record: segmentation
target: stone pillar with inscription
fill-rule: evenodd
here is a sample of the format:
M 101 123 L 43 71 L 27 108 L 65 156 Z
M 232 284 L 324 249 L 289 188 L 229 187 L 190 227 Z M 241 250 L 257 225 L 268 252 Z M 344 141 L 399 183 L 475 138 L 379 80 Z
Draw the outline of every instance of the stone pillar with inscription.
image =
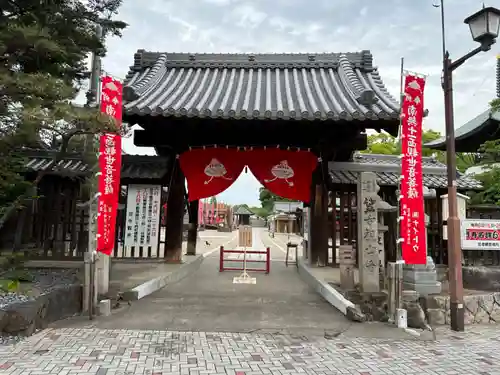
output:
M 385 245 L 384 240 L 385 234 L 389 228 L 383 223 L 383 218 L 380 218 L 378 228 L 378 241 L 379 263 L 379 277 L 381 288 L 384 289 L 385 283 Z
M 381 199 L 378 195 L 379 188 L 376 179 L 376 174 L 372 172 L 360 172 L 357 190 L 357 213 L 358 246 L 359 276 L 361 291 L 365 293 L 374 293 L 380 291 L 379 270 L 378 220 L 378 206 L 377 202 Z

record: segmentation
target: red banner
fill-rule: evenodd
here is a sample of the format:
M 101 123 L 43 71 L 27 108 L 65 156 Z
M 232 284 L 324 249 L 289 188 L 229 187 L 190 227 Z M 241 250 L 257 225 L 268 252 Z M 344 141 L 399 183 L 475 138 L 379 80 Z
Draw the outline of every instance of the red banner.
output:
M 425 78 L 408 75 L 405 79 L 401 118 L 402 118 L 402 131 L 401 135 L 402 145 L 402 178 L 400 188 L 400 201 L 401 213 L 400 232 L 402 240 L 402 257 L 406 264 L 426 264 L 427 248 L 423 191 L 422 160 L 422 127 L 424 108 L 424 96 Z
M 122 96 L 123 86 L 121 82 L 109 76 L 105 76 L 101 78 L 101 112 L 106 114 L 116 119 L 119 126 L 121 126 L 122 116 Z
M 246 152 L 233 149 L 219 148 L 208 148 L 204 149 L 196 149 L 185 152 L 180 155 L 180 165 L 187 180 L 189 201 L 192 201 L 217 195 L 227 189 L 238 177 L 242 171 L 245 165 Z
M 262 185 L 270 191 L 283 198 L 302 201 L 306 203 L 310 201 L 310 195 L 312 179 L 312 175 L 317 165 L 318 159 L 312 152 L 306 151 L 290 151 L 278 149 L 271 149 L 266 149 L 253 150 L 248 152 L 247 163 L 252 172 Z
M 121 143 L 121 136 L 118 134 L 105 134 L 100 137 L 99 158 L 99 167 L 100 173 L 98 183 L 98 191 L 99 195 L 98 204 L 97 229 L 97 251 L 109 255 L 111 254 L 114 248 L 117 211 L 120 192 L 120 184 L 121 154 L 122 150 Z M 121 126 L 122 114 L 122 85 L 119 81 L 107 76 L 102 78 L 101 112 L 115 118 L 119 126 Z

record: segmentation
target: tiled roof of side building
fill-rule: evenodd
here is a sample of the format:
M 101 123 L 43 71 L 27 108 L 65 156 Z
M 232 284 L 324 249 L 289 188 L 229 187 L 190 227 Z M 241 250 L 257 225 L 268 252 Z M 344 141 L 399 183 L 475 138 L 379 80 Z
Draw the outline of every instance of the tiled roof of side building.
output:
M 355 53 L 296 54 L 192 54 L 147 52 L 140 50 L 134 55 L 134 63 L 126 77 L 124 89 L 125 115 L 134 115 L 250 119 L 340 120 L 398 120 L 399 103 L 386 89 L 377 68 L 373 66 L 372 55 L 368 50 Z
M 500 128 L 500 111 L 493 111 L 489 109 L 482 113 L 455 130 L 455 139 L 457 152 L 476 152 L 480 147 L 482 143 L 490 138 L 497 138 Z M 442 150 L 446 150 L 446 135 L 433 141 L 426 143 L 424 146 L 428 148 Z M 472 141 L 472 145 L 466 145 L 467 139 L 479 135 L 478 133 L 483 133 L 483 135 L 478 138 L 481 141 Z
M 329 162 L 329 168 L 330 178 L 333 183 L 344 184 L 357 184 L 359 173 L 364 172 L 373 172 L 377 175 L 378 184 L 382 186 L 397 186 L 400 180 L 401 170 L 400 157 L 393 155 L 369 154 L 361 154 L 359 153 L 354 155 L 353 160 L 348 162 Z M 447 188 L 447 172 L 446 165 L 431 157 L 423 157 L 423 184 L 429 188 Z M 482 188 L 479 181 L 470 176 L 457 172 L 457 188 L 464 190 L 477 190 Z
M 84 177 L 88 175 L 92 172 L 93 168 L 86 163 L 80 155 L 68 155 L 61 160 L 55 161 L 53 152 L 47 151 L 40 151 L 26 156 L 24 167 L 29 171 L 44 171 L 53 174 L 65 176 L 79 176 Z M 121 179 L 159 179 L 166 175 L 168 171 L 168 158 L 157 156 L 131 155 L 122 155 Z

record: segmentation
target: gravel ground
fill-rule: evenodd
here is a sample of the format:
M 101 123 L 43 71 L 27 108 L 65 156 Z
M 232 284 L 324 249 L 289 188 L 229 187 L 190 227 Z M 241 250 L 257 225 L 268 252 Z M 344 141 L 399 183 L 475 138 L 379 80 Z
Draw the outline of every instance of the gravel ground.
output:
M 34 281 L 28 284 L 38 291 L 38 294 L 45 294 L 62 285 L 74 284 L 78 281 L 77 270 L 69 269 L 37 269 L 27 271 L 33 276 Z M 6 310 L 9 305 L 16 303 L 20 303 L 35 299 L 35 297 L 20 293 L 11 292 L 7 293 L 0 291 L 0 310 Z M 12 345 L 24 339 L 20 336 L 7 336 L 0 333 L 0 345 Z

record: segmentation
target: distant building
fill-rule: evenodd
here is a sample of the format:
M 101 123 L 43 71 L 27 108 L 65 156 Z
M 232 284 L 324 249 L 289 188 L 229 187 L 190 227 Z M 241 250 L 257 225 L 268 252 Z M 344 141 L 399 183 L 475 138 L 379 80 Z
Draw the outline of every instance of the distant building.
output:
M 302 211 L 303 207 L 303 202 L 287 202 L 281 201 L 279 202 L 275 202 L 273 208 L 273 213 L 268 219 L 270 229 L 271 229 L 277 233 L 298 233 L 300 230 L 300 221 L 297 215 L 297 213 Z
M 234 223 L 235 222 L 237 226 L 242 225 L 250 225 L 250 217 L 254 214 L 244 206 L 239 206 L 234 213 L 235 217 Z

